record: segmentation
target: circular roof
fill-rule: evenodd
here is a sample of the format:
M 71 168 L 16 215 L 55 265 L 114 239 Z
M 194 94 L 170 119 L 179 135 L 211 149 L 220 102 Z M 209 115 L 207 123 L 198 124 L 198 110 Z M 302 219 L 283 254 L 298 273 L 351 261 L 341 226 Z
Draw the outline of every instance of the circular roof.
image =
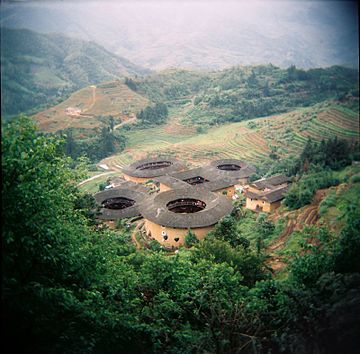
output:
M 224 196 L 205 190 L 199 190 L 192 188 L 184 189 L 171 190 L 160 193 L 140 204 L 139 209 L 143 217 L 157 224 L 164 226 L 176 228 L 194 228 L 210 226 L 215 224 L 224 216 L 232 211 L 233 207 L 231 201 Z M 206 205 L 203 210 L 193 213 L 174 213 L 168 209 L 168 205 L 173 201 L 181 200 L 182 199 L 194 199 L 202 202 Z
M 94 197 L 98 205 L 101 206 L 100 214 L 98 217 L 105 220 L 115 220 L 125 218 L 132 217 L 140 215 L 138 208 L 138 204 L 142 202 L 148 195 L 145 193 L 139 191 L 119 188 L 113 188 L 108 190 L 102 191 L 95 194 Z M 136 202 L 132 205 L 121 209 L 111 209 L 103 207 L 103 203 L 111 199 L 117 199 L 120 198 L 127 199 Z
M 256 172 L 256 169 L 245 161 L 240 160 L 236 159 L 220 159 L 222 160 L 217 160 L 210 162 L 210 166 L 213 170 L 217 172 L 218 175 L 231 177 L 234 178 L 247 178 L 252 174 Z
M 162 176 L 166 174 L 179 171 L 185 168 L 183 164 L 177 160 L 172 158 L 156 158 L 154 159 L 145 159 L 137 161 L 133 163 L 122 168 L 122 172 L 127 175 L 134 177 L 146 178 L 150 178 Z

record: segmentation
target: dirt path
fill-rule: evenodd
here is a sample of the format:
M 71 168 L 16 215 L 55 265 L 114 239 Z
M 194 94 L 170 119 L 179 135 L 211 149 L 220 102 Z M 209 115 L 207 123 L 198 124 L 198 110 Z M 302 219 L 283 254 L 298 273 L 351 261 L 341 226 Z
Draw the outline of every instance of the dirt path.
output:
M 132 123 L 136 121 L 136 117 L 134 114 L 132 117 L 127 120 L 124 121 L 119 124 L 118 124 L 114 126 L 114 130 L 118 129 L 119 128 L 124 125 Z
M 102 176 L 107 175 L 113 172 L 114 171 L 108 171 L 110 172 L 105 172 L 91 177 L 79 183 L 78 186 L 84 185 L 85 184 L 89 182 Z
M 89 86 L 92 88 L 92 101 L 89 107 L 88 107 L 81 112 L 84 113 L 92 109 L 96 101 L 96 86 L 94 85 Z

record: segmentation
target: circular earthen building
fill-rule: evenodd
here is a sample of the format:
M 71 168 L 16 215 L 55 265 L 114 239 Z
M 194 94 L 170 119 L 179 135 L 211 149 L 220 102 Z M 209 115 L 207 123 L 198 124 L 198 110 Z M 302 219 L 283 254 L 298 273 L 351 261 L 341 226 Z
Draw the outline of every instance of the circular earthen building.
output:
M 109 221 L 138 216 L 140 214 L 138 206 L 148 195 L 142 191 L 129 189 L 115 188 L 96 193 L 94 197 L 97 203 L 100 207 L 100 213 L 98 217 L 100 219 Z
M 197 190 L 193 188 L 175 189 L 160 193 L 146 200 L 138 206 L 141 214 L 145 220 L 145 229 L 148 237 L 155 239 L 163 245 L 169 247 L 178 247 L 184 244 L 186 234 L 190 228 L 198 239 L 203 239 L 206 235 L 222 217 L 228 214 L 232 211 L 232 203 L 224 196 L 205 190 Z
M 125 179 L 131 181 L 138 183 L 144 183 L 154 178 L 183 170 L 185 167 L 182 163 L 175 159 L 171 158 L 158 158 L 154 159 L 145 159 L 137 161 L 134 163 L 124 167 L 122 170 Z
M 225 177 L 237 179 L 240 183 L 245 184 L 250 175 L 256 172 L 255 168 L 244 161 L 236 159 L 224 159 L 212 161 L 209 165 L 212 169 L 214 174 L 217 174 L 219 178 L 221 177 Z

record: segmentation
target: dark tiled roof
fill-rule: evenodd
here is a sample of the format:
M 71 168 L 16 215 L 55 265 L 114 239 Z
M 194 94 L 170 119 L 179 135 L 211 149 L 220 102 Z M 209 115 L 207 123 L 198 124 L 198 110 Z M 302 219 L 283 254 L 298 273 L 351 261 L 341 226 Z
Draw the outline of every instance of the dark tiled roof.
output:
M 263 194 L 261 193 L 257 193 L 249 191 L 245 191 L 244 194 L 247 198 L 256 199 L 261 199 L 261 198 Z
M 186 188 L 190 186 L 188 183 L 181 180 L 177 178 L 173 177 L 169 175 L 164 175 L 166 176 L 161 176 L 154 179 L 155 182 L 158 182 L 163 184 L 173 189 Z
M 284 194 L 288 191 L 288 186 L 284 186 L 270 191 L 268 192 L 254 193 L 256 192 L 247 191 L 246 190 L 245 195 L 248 199 L 249 198 L 268 201 L 270 203 L 272 203 L 280 200 L 284 198 Z
M 251 186 L 252 185 L 259 189 L 269 188 L 270 189 L 275 189 L 273 188 L 282 184 L 287 183 L 291 180 L 289 177 L 282 175 L 276 175 L 265 179 L 262 179 L 252 182 Z
M 211 181 L 206 183 L 195 185 L 194 188 L 199 189 L 203 189 L 211 191 L 215 191 L 233 186 L 236 184 L 237 184 L 237 179 L 236 179 L 222 178 L 224 179 L 220 179 L 213 181 Z
M 184 180 L 189 178 L 193 178 L 197 176 L 203 177 L 211 182 L 215 181 L 224 180 L 233 180 L 238 179 L 247 178 L 257 170 L 243 161 L 232 159 L 227 159 L 225 160 L 219 160 L 211 162 L 209 165 L 175 173 L 170 173 L 171 176 L 181 180 Z M 231 171 L 219 169 L 217 166 L 225 165 L 227 164 L 232 164 L 240 166 L 240 170 Z
M 184 169 L 186 167 L 182 163 L 175 159 L 171 158 L 159 158 L 155 159 L 145 159 L 137 161 L 129 165 L 122 168 L 122 172 L 127 175 L 130 176 L 144 178 L 150 178 L 157 177 Z M 156 163 L 165 162 L 171 163 L 169 166 L 165 166 L 161 168 L 151 169 L 140 169 L 141 165 Z
M 206 178 L 208 178 L 204 175 L 206 172 L 206 170 L 202 167 L 197 167 L 199 168 L 194 168 L 192 169 L 179 172 L 169 173 L 170 176 L 180 180 L 183 180 L 196 177 L 196 176 L 200 176 Z
M 216 194 L 206 190 L 199 190 L 190 186 L 190 188 L 178 190 L 171 190 L 157 194 L 146 200 L 138 206 L 143 217 L 159 225 L 176 228 L 193 228 L 210 226 L 216 223 L 225 215 L 230 213 L 233 209 L 232 204 L 226 197 Z M 175 213 L 167 209 L 167 204 L 170 202 L 182 198 L 189 198 L 203 201 L 207 205 L 204 209 L 195 213 Z
M 288 186 L 286 186 L 275 190 L 273 190 L 267 193 L 263 196 L 263 199 L 266 200 L 271 203 L 278 201 L 284 198 L 284 194 L 288 191 Z
M 256 168 L 250 165 L 245 161 L 236 159 L 224 159 L 220 160 L 211 161 L 209 166 L 216 170 L 219 175 L 228 177 L 241 179 L 243 178 L 247 178 L 252 174 L 256 172 Z M 235 171 L 223 170 L 219 169 L 218 167 L 223 165 L 235 165 L 240 167 L 240 169 Z
M 191 186 L 191 185 L 178 178 L 171 176 L 167 175 L 156 178 L 155 181 L 159 182 L 173 189 L 190 188 L 190 187 L 194 188 L 198 190 L 203 190 L 216 191 L 220 189 L 226 188 L 237 184 L 237 179 L 226 177 L 221 177 L 215 176 L 217 179 L 202 183 Z M 202 177 L 206 176 L 205 179 L 214 178 L 214 175 L 210 175 L 206 173 L 200 173 L 204 172 L 198 168 L 192 170 L 181 172 L 174 175 L 180 176 L 184 179 L 193 178 L 200 175 Z
M 99 218 L 106 220 L 115 220 L 125 218 L 132 217 L 140 215 L 138 208 L 139 203 L 141 203 L 148 195 L 140 191 L 129 189 L 113 188 L 108 190 L 102 191 L 95 194 L 94 197 L 98 205 L 101 206 L 104 201 L 110 198 L 116 198 L 121 197 L 130 199 L 135 201 L 135 204 L 126 208 L 122 209 L 115 209 L 101 208 Z

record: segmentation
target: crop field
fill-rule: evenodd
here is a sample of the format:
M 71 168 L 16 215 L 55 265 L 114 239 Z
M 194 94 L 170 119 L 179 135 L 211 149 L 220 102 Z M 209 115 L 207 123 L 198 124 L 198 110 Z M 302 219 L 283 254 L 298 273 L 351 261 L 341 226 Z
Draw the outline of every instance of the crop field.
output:
M 127 139 L 127 148 L 121 153 L 105 159 L 98 164 L 106 164 L 111 169 L 119 171 L 121 167 L 141 158 L 161 156 L 169 156 L 178 158 L 193 166 L 197 166 L 214 159 L 236 158 L 255 163 L 274 153 L 281 158 L 301 151 L 309 137 L 319 140 L 335 136 L 350 141 L 358 139 L 359 128 L 358 113 L 354 112 L 337 102 L 328 101 L 282 114 L 248 120 L 236 123 L 229 123 L 200 130 L 199 117 L 195 117 L 197 122 L 196 127 L 192 122 L 196 113 L 206 120 L 206 112 L 197 112 L 191 101 L 181 105 L 172 105 L 169 109 L 169 118 L 166 124 L 149 128 L 123 131 Z M 41 129 L 52 132 L 65 129 L 69 127 L 75 128 L 76 134 L 85 138 L 106 123 L 102 121 L 101 116 L 113 115 L 116 125 L 130 119 L 135 120 L 134 114 L 148 105 L 149 101 L 135 92 L 119 81 L 115 81 L 87 87 L 73 94 L 70 98 L 56 106 L 34 116 Z M 68 107 L 82 111 L 71 115 L 65 113 Z
M 116 170 L 129 163 L 145 157 L 168 156 L 176 157 L 193 166 L 197 166 L 214 159 L 235 158 L 246 160 L 253 163 L 268 157 L 271 150 L 281 157 L 285 157 L 291 154 L 300 152 L 309 137 L 319 140 L 335 136 L 352 141 L 358 139 L 359 126 L 357 114 L 337 104 L 327 102 L 309 107 L 303 108 L 284 114 L 249 120 L 237 123 L 231 123 L 209 129 L 206 133 L 197 133 L 187 125 L 181 125 L 181 114 L 189 110 L 170 111 L 170 120 L 166 125 L 142 130 L 130 131 L 126 133 L 128 140 L 127 148 L 120 154 L 109 157 L 101 162 Z
M 72 95 L 68 99 L 56 106 L 37 114 L 33 117 L 41 130 L 45 130 L 50 132 L 54 132 L 68 128 L 74 128 L 84 136 L 91 135 L 93 131 L 103 125 L 99 117 L 111 115 L 114 117 L 115 125 L 127 119 L 135 113 L 147 106 L 149 101 L 145 98 L 139 95 L 120 82 L 113 82 L 97 86 L 90 86 L 80 90 Z M 70 107 L 81 110 L 80 114 L 68 115 L 65 110 Z

